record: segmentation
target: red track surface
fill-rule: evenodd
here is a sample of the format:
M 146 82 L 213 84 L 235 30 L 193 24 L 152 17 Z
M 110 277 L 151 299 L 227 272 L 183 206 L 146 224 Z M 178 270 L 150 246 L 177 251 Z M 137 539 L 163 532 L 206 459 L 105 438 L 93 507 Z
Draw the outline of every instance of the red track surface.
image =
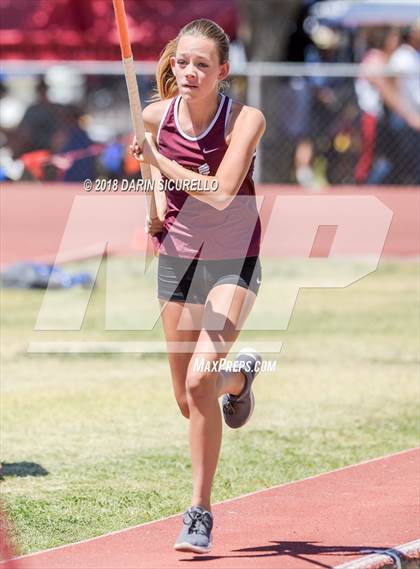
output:
M 180 515 L 139 526 L 80 543 L 24 557 L 9 567 L 19 569 L 174 569 L 178 567 L 188 567 L 191 561 L 200 561 L 206 568 L 241 569 L 306 569 L 318 567 L 330 568 L 363 556 L 363 550 L 388 548 L 414 540 L 419 536 L 420 504 L 420 449 L 413 449 L 303 480 L 264 490 L 221 503 L 213 507 L 215 522 L 213 534 L 214 545 L 210 556 L 174 552 L 172 545 L 180 528 Z
M 2 267 L 16 261 L 27 260 L 54 262 L 64 234 L 65 240 L 61 244 L 62 254 L 57 263 L 103 253 L 104 243 L 108 242 L 108 252 L 128 253 L 145 249 L 145 237 L 143 226 L 145 211 L 145 198 L 139 194 L 88 194 L 81 189 L 81 184 L 17 184 L 2 184 L 0 188 L 2 241 L 0 263 Z M 393 216 L 383 251 L 385 257 L 420 256 L 420 223 L 418 213 L 420 209 L 420 193 L 417 189 L 369 188 L 339 187 L 314 195 L 292 186 L 260 186 L 257 191 L 264 199 L 261 210 L 263 229 L 267 228 L 276 197 L 280 196 L 282 201 L 276 215 L 281 217 L 270 225 L 270 238 L 262 242 L 262 256 L 278 257 L 292 255 L 303 257 L 314 256 L 327 256 L 334 233 L 322 231 L 316 237 L 313 250 L 308 245 L 308 238 L 313 241 L 312 230 L 317 221 L 327 229 L 334 227 L 334 212 L 329 215 L 331 197 L 374 196 L 392 211 Z M 356 217 L 365 216 L 366 233 L 356 230 L 346 233 L 345 240 L 341 239 L 337 253 L 344 255 L 371 255 L 376 251 L 376 235 L 379 225 L 375 216 L 362 205 Z M 74 215 L 72 230 L 65 233 L 72 206 Z M 84 198 L 84 207 L 75 206 L 75 196 Z M 115 197 L 120 205 L 115 206 Z

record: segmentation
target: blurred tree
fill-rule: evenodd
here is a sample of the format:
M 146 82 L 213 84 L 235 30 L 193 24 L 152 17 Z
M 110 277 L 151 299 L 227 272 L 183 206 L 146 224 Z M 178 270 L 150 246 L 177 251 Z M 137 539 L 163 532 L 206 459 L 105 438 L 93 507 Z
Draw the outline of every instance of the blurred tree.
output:
M 290 36 L 296 29 L 296 22 L 303 4 L 303 0 L 236 0 L 240 19 L 238 35 L 245 47 L 246 54 L 249 61 L 279 61 L 284 60 Z
M 303 7 L 308 0 L 236 0 L 239 17 L 238 37 L 243 42 L 248 61 L 254 61 L 277 62 L 286 60 L 291 36 L 297 29 L 297 23 Z M 293 149 L 291 144 L 291 156 L 285 156 L 280 152 L 279 129 L 279 118 L 272 112 L 284 104 L 284 90 L 287 86 L 287 81 L 278 77 L 261 77 L 259 84 L 259 101 L 248 100 L 248 104 L 257 104 L 267 117 L 270 117 L 265 134 L 258 149 L 264 164 L 261 182 L 269 182 L 279 178 L 279 170 L 280 160 L 291 162 Z M 265 160 L 265 155 L 275 156 L 275 160 Z

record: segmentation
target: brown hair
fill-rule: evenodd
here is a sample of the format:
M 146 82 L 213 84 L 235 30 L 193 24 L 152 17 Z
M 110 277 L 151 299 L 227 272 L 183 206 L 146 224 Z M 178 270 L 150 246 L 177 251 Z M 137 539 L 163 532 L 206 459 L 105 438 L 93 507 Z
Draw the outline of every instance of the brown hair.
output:
M 169 41 L 162 52 L 158 64 L 156 74 L 157 94 L 159 99 L 166 99 L 174 97 L 178 92 L 175 75 L 173 75 L 170 63 L 170 58 L 175 56 L 177 46 L 181 37 L 188 35 L 202 36 L 212 40 L 215 42 L 218 52 L 220 65 L 226 63 L 229 58 L 229 37 L 219 25 L 212 21 L 207 19 L 197 19 L 184 26 L 175 39 Z M 227 81 L 221 81 L 219 85 L 219 90 L 224 90 L 228 85 Z
M 381 26 L 367 29 L 366 35 L 366 39 L 367 47 L 377 49 L 384 50 L 389 39 L 391 35 L 400 33 L 398 28 L 390 26 Z

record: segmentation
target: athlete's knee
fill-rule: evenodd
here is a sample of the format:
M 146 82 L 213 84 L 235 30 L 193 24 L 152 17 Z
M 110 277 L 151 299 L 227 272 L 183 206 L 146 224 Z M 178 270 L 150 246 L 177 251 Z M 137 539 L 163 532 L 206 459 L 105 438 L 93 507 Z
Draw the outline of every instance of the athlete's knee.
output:
M 208 398 L 216 394 L 216 377 L 214 373 L 210 372 L 206 372 L 192 372 L 187 375 L 186 384 L 187 400 L 189 404 L 193 404 L 198 401 Z

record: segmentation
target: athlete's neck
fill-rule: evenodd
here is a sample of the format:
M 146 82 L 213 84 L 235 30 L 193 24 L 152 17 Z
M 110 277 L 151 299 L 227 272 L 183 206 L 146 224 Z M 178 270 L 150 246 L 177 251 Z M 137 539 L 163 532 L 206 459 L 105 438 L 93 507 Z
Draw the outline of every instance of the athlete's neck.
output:
M 195 136 L 206 130 L 212 121 L 216 113 L 220 103 L 220 95 L 217 93 L 198 101 L 189 101 L 187 102 L 181 98 L 178 111 L 178 119 L 183 130 L 186 131 L 191 130 Z

